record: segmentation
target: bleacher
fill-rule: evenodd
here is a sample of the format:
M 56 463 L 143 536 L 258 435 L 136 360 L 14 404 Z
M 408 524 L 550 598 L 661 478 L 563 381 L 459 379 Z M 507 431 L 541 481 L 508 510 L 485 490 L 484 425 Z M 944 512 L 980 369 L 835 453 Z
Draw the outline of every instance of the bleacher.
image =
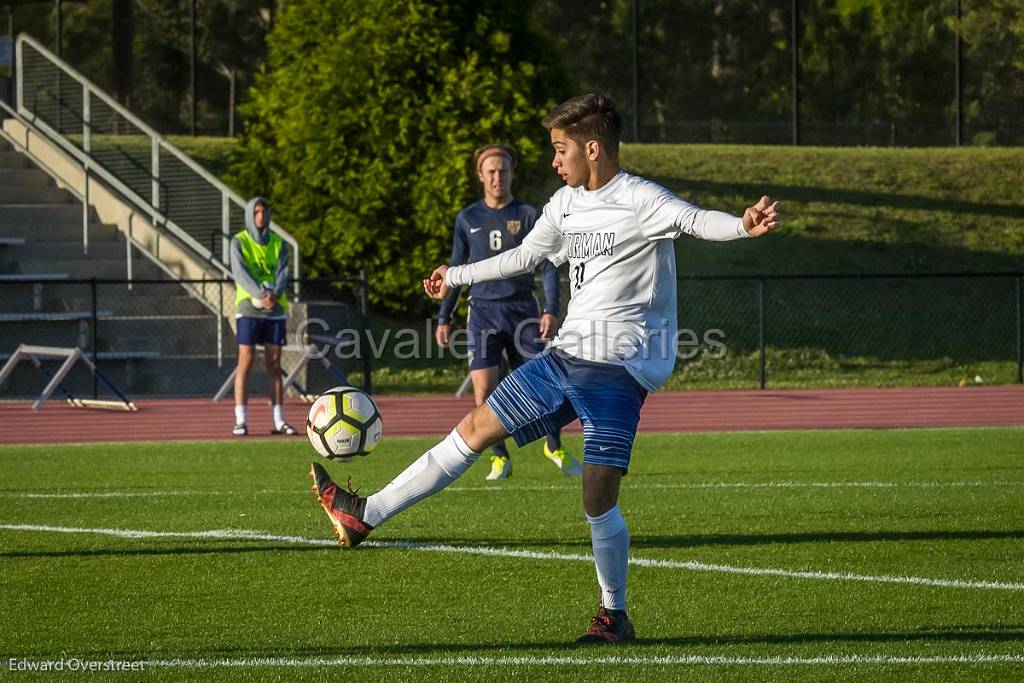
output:
M 234 361 L 230 356 L 222 358 L 221 368 L 217 363 L 217 315 L 155 264 L 136 253 L 129 258 L 127 239 L 116 226 L 102 224 L 90 210 L 86 251 L 83 238 L 82 203 L 4 141 L 0 141 L 0 301 L 0 362 L 6 360 L 20 343 L 81 348 L 92 354 L 94 315 L 96 323 L 95 352 L 106 373 L 128 392 L 137 395 L 213 394 Z M 41 379 L 33 367 L 24 364 L 1 390 L 0 397 L 24 397 L 37 393 Z M 83 392 L 91 389 L 92 378 L 78 369 L 66 384 Z M 130 277 L 139 281 L 131 285 L 102 283 L 106 280 L 126 280 Z M 97 310 L 93 311 L 93 285 L 88 280 L 97 279 Z M 221 335 L 231 335 L 229 327 Z

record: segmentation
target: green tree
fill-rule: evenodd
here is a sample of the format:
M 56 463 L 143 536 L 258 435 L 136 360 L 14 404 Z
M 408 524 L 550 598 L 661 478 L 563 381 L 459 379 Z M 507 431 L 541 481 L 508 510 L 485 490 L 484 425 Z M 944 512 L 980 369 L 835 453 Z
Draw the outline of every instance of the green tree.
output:
M 988 0 L 981 2 L 965 0 L 962 4 L 962 37 L 965 47 L 964 51 L 965 67 L 964 81 L 965 137 L 972 144 L 990 144 L 1017 145 L 1024 144 L 1024 26 L 1024 5 L 1018 0 Z
M 269 39 L 269 57 L 242 110 L 247 124 L 232 169 L 237 186 L 265 195 L 302 244 L 308 274 L 325 276 L 368 268 L 372 283 L 371 301 L 397 314 L 426 309 L 420 279 L 446 256 L 454 215 L 476 192 L 469 161 L 473 149 L 486 141 L 504 141 L 517 145 L 527 166 L 539 160 L 545 135 L 538 122 L 555 100 L 558 76 L 548 65 L 542 38 L 530 27 L 530 4 L 464 0 L 440 4 L 419 0 L 296 0 L 286 4 Z

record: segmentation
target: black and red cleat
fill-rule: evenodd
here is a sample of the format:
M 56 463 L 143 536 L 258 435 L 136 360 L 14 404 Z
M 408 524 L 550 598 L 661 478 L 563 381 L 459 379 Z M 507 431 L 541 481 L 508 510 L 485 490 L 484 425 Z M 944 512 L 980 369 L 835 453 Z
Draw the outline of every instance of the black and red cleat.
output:
M 343 490 L 335 484 L 324 467 L 314 461 L 311 465 L 310 474 L 313 479 L 312 491 L 330 519 L 335 534 L 341 547 L 352 548 L 360 544 L 372 530 L 372 526 L 365 524 L 362 520 L 365 509 L 366 499 L 358 496 L 351 488 L 351 479 L 349 479 L 349 491 Z
M 613 610 L 607 610 L 601 605 L 596 616 L 591 619 L 590 628 L 575 641 L 577 645 L 592 644 L 611 644 L 624 642 L 635 638 L 635 630 L 625 611 Z

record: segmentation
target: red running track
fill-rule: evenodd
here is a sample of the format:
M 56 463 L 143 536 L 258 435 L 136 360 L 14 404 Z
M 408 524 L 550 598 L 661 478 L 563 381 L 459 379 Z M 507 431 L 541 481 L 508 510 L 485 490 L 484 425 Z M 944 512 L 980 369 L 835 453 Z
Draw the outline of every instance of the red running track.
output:
M 1024 425 L 1024 386 L 1015 386 L 761 391 L 717 391 L 661 392 L 649 396 L 639 425 L 642 432 L 669 432 L 851 428 L 889 428 Z M 229 433 L 234 421 L 232 401 L 213 402 L 207 399 L 158 399 L 140 401 L 138 413 L 72 408 L 53 399 L 34 413 L 29 402 L 0 402 L 0 444 L 26 444 L 117 441 L 234 439 Z M 440 396 L 377 396 L 386 436 L 410 435 L 443 436 L 472 406 L 471 400 Z M 262 399 L 250 402 L 250 438 L 270 438 L 270 411 Z M 303 425 L 307 405 L 290 399 L 285 408 L 286 418 L 297 426 Z M 578 421 L 566 431 L 580 432 Z

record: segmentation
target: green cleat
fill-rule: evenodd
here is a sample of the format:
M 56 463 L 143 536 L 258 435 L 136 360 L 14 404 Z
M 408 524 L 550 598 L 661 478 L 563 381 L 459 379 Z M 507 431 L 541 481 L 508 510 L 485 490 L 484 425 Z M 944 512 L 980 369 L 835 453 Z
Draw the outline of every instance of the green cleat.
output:
M 559 448 L 551 452 L 546 443 L 543 446 L 543 452 L 546 457 L 560 469 L 565 476 L 582 476 L 583 469 L 580 463 L 563 448 Z
M 512 471 L 512 463 L 510 458 L 505 456 L 491 455 L 491 470 L 485 479 L 492 480 L 510 478 Z

